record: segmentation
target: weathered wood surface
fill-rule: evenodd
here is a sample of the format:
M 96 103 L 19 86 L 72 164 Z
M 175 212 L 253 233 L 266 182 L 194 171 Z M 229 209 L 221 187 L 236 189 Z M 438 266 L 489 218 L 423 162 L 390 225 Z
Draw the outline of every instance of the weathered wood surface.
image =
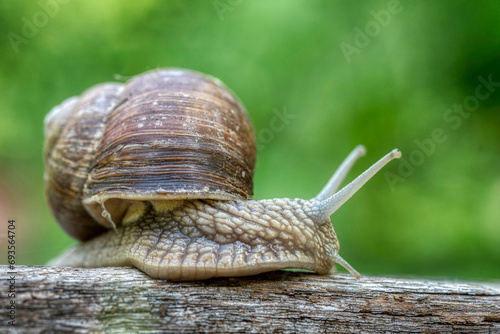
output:
M 223 333 L 412 333 L 500 333 L 500 284 L 468 283 L 377 277 L 364 277 L 359 281 L 345 274 L 322 276 L 301 273 L 275 272 L 245 278 L 222 278 L 199 282 L 174 283 L 150 278 L 138 270 L 130 268 L 109 268 L 89 269 L 34 266 L 19 266 L 15 275 L 16 305 L 16 327 L 8 326 L 4 309 L 8 303 L 9 275 L 7 266 L 0 266 L 2 309 L 1 333 L 103 332 L 110 333 L 187 333 L 194 332 Z

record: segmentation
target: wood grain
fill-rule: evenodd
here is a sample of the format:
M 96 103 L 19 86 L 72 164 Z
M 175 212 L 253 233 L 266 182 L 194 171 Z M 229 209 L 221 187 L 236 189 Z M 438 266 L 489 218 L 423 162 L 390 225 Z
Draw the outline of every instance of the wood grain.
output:
M 379 277 L 364 277 L 359 281 L 344 273 L 325 276 L 304 273 L 274 272 L 244 278 L 221 278 L 198 282 L 175 283 L 152 279 L 134 268 L 101 268 L 93 269 L 34 266 L 18 266 L 15 275 L 16 303 L 16 327 L 7 326 L 6 312 L 2 311 L 0 332 L 23 333 L 101 333 L 191 333 L 195 332 L 218 333 L 440 333 L 500 333 L 500 283 L 478 283 Z M 7 266 L 0 266 L 2 310 L 8 305 L 9 274 Z

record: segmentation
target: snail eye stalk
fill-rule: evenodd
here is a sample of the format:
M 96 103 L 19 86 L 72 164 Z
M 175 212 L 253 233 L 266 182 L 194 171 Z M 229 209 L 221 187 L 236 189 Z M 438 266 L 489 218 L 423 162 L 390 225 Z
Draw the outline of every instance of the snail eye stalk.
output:
M 312 207 L 312 214 L 315 215 L 318 222 L 322 222 L 327 219 L 350 198 L 369 180 L 382 168 L 390 161 L 401 157 L 401 152 L 396 148 L 383 157 L 360 175 L 353 181 L 339 191 L 335 192 L 349 170 L 357 159 L 364 154 L 365 150 L 363 146 L 357 146 L 341 165 L 321 192 L 311 201 L 315 201 Z

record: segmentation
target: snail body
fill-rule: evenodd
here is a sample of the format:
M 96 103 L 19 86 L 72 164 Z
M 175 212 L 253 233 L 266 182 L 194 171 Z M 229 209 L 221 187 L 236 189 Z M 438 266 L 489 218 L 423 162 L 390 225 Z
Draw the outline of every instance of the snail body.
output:
M 337 191 L 348 171 L 365 150 L 361 145 L 351 153 L 318 196 L 312 199 L 283 199 L 252 200 L 256 147 L 253 127 L 245 109 L 236 96 L 217 79 L 188 70 L 169 69 L 150 71 L 135 77 L 125 84 L 104 84 L 93 87 L 80 96 L 68 99 L 49 113 L 45 120 L 45 192 L 50 207 L 56 219 L 69 234 L 84 242 L 71 248 L 52 261 L 52 265 L 93 267 L 106 266 L 135 266 L 153 277 L 171 280 L 197 280 L 223 276 L 240 276 L 287 268 L 305 269 L 326 275 L 338 262 L 356 277 L 361 277 L 339 254 L 339 244 L 329 216 L 390 160 L 401 155 L 396 149 L 384 157 L 342 190 Z

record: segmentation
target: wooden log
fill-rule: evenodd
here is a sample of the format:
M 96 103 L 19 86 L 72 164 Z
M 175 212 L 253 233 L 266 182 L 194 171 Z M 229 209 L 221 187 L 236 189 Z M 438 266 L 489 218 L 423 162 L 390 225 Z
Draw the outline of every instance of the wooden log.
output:
M 0 332 L 5 333 L 85 333 L 89 332 L 124 333 L 191 333 L 195 332 L 218 333 L 440 333 L 500 333 L 500 282 L 493 284 L 380 277 L 364 277 L 359 281 L 346 274 L 333 274 L 329 276 L 282 271 L 241 278 L 218 278 L 205 281 L 175 283 L 151 278 L 134 268 L 62 268 L 38 266 L 17 266 L 11 275 L 7 266 L 0 266 L 2 309 Z M 10 304 L 8 290 L 15 288 L 15 326 L 8 325 L 8 313 L 4 311 Z

